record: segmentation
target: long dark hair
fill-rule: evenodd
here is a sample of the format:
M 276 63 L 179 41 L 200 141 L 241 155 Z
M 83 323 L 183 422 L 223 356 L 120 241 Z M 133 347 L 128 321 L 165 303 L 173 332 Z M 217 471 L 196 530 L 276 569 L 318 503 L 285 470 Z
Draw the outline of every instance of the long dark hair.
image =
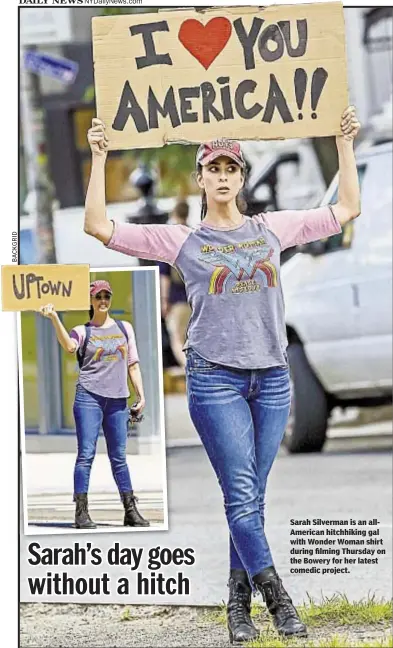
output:
M 93 318 L 94 314 L 94 309 L 93 305 L 91 305 L 89 311 L 89 320 L 90 322 Z
M 247 210 L 247 203 L 245 199 L 241 190 L 236 198 L 236 205 L 240 213 L 245 214 Z M 201 220 L 203 220 L 207 213 L 207 199 L 205 190 L 202 190 L 201 195 Z M 245 168 L 240 170 L 245 181 L 246 183 L 247 177 L 247 169 Z M 196 173 L 202 176 L 202 165 L 198 163 Z

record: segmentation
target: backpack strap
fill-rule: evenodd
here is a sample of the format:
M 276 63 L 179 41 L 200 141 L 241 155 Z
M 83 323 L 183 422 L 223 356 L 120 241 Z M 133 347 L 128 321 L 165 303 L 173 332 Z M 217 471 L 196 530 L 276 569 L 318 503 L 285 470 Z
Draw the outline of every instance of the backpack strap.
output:
M 82 368 L 86 352 L 87 347 L 91 334 L 91 326 L 89 322 L 88 322 L 84 325 L 85 327 L 85 338 L 81 349 L 80 347 L 77 352 L 77 356 L 78 364 L 80 369 Z
M 128 336 L 126 328 L 123 321 L 119 320 L 115 320 L 116 322 L 116 323 L 125 337 L 128 344 Z

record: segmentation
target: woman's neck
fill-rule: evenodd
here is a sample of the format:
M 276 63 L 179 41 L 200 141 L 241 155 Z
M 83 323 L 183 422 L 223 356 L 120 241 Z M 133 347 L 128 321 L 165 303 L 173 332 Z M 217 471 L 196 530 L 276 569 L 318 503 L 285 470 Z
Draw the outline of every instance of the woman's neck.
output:
M 225 227 L 233 225 L 235 226 L 241 224 L 243 220 L 243 216 L 237 206 L 235 201 L 230 203 L 222 204 L 207 200 L 207 210 L 205 218 L 203 219 L 206 223 L 220 227 Z
M 94 326 L 100 327 L 110 323 L 111 318 L 110 317 L 108 313 L 99 313 L 99 312 L 94 314 L 92 319 L 90 320 L 90 324 Z

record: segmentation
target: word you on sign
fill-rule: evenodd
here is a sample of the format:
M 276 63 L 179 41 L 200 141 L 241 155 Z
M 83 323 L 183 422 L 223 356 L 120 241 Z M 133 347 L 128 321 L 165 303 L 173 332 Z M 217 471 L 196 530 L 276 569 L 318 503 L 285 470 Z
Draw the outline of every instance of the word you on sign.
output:
M 346 69 L 344 20 L 342 4 L 338 2 L 298 5 L 282 5 L 263 8 L 254 7 L 215 9 L 199 12 L 187 10 L 93 18 L 93 44 L 97 113 L 106 125 L 110 149 L 118 149 L 159 146 L 172 141 L 196 142 L 223 137 L 238 139 L 274 139 L 339 134 L 341 115 L 348 103 Z
M 18 311 L 37 310 L 45 304 L 52 303 L 57 310 L 88 310 L 90 305 L 89 287 L 90 283 L 89 265 L 71 265 L 46 264 L 42 265 L 14 265 L 2 266 L 2 310 L 7 311 Z

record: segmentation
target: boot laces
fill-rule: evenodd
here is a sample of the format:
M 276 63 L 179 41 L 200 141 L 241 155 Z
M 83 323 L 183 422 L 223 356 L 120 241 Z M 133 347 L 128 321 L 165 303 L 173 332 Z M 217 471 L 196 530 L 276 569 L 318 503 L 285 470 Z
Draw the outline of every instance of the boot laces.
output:
M 284 588 L 281 579 L 279 579 L 275 587 L 273 584 L 272 591 L 272 595 L 276 612 L 285 615 L 285 618 L 293 617 L 297 618 L 297 614 L 291 599 Z M 268 597 L 264 589 L 262 587 L 261 591 L 264 602 L 268 605 Z
M 235 590 L 231 595 L 229 603 L 229 612 L 232 618 L 235 623 L 244 623 L 249 624 L 251 623 L 250 614 L 250 596 L 247 592 Z
M 78 501 L 76 507 L 76 509 L 79 514 L 84 513 L 88 513 L 88 506 L 86 501 Z
M 132 505 L 139 501 L 139 499 L 134 495 L 130 495 L 129 498 L 128 503 L 130 503 Z
M 285 613 L 287 617 L 297 617 L 296 609 L 294 607 L 291 599 L 284 588 L 281 579 L 279 579 L 278 584 L 278 604 L 281 609 L 283 613 Z
M 295 609 L 293 605 L 290 601 L 285 599 L 281 599 L 279 605 L 282 611 L 289 617 L 297 617 L 297 615 Z

